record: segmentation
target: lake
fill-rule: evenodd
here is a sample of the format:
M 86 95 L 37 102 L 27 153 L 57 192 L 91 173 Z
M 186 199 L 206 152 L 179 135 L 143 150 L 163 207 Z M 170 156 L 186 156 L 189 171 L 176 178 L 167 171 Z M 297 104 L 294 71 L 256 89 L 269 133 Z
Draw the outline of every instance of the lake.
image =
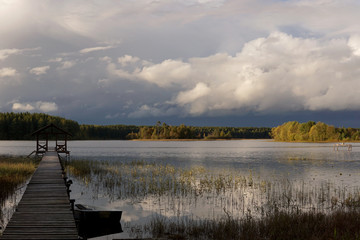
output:
M 68 145 L 72 161 L 83 159 L 113 164 L 122 163 L 119 172 L 129 170 L 129 175 L 122 173 L 122 181 L 130 179 L 129 184 L 136 189 L 146 189 L 149 193 L 137 197 L 128 192 L 129 185 L 114 183 L 109 188 L 109 181 L 117 177 L 117 175 L 93 175 L 92 180 L 87 182 L 74 176 L 71 197 L 79 203 L 121 210 L 123 214 L 121 223 L 125 232 L 101 238 L 106 239 L 142 236 L 142 226 L 148 223 L 153 216 L 157 214 L 170 218 L 188 218 L 201 219 L 220 218 L 227 214 L 238 218 L 250 213 L 254 216 L 260 216 L 270 208 L 270 201 L 281 201 L 280 207 L 299 207 L 303 210 L 310 209 L 325 211 L 333 207 L 335 199 L 340 202 L 359 193 L 360 170 L 360 143 L 353 143 L 352 151 L 347 151 L 345 147 L 334 152 L 333 143 L 285 143 L 266 140 L 233 140 L 231 141 L 70 141 Z M 133 165 L 140 165 L 143 172 L 144 165 L 151 166 L 160 169 L 169 169 L 174 173 L 165 180 L 172 190 L 179 184 L 185 186 L 178 191 L 150 193 L 149 186 L 133 185 L 137 180 L 136 176 L 147 177 L 139 175 L 139 168 L 134 170 Z M 0 154 L 27 155 L 35 149 L 35 141 L 0 141 Z M 157 185 L 163 184 L 164 179 L 157 176 Z M 181 182 L 171 182 L 178 177 L 182 177 Z M 279 200 L 285 196 L 290 201 Z M 189 171 L 183 173 L 182 168 Z

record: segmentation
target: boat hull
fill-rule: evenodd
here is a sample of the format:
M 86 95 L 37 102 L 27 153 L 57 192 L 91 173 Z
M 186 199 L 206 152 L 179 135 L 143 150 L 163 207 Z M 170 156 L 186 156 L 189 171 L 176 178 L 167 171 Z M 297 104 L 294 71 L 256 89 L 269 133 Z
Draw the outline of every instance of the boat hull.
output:
M 84 207 L 83 205 L 78 205 L 74 210 L 74 217 L 77 223 L 78 231 L 79 236 L 85 239 L 89 238 L 96 237 L 123 232 L 120 222 L 122 214 L 122 211 L 109 210 L 98 210 L 95 208 Z

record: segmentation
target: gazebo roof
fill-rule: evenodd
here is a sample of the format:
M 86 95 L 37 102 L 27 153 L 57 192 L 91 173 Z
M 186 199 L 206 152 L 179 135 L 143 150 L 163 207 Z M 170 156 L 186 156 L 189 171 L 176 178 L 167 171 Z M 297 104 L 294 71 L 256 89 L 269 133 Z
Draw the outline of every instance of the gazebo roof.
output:
M 31 136 L 38 135 L 43 134 L 41 133 L 46 133 L 45 131 L 48 129 L 50 129 L 50 132 L 47 133 L 54 134 L 62 134 L 71 136 L 73 135 L 68 132 L 58 127 L 52 123 L 48 125 L 39 129 L 31 134 Z

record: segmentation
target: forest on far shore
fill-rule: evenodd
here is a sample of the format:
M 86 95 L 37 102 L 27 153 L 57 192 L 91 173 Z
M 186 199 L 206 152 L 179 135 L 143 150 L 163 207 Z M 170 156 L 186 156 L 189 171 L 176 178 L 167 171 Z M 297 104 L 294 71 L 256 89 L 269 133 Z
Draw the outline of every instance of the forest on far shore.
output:
M 31 134 L 40 128 L 48 125 L 52 123 L 72 134 L 71 140 L 116 140 L 139 139 L 225 139 L 238 138 L 259 139 L 270 138 L 271 128 L 245 127 L 197 127 L 181 125 L 179 126 L 171 126 L 164 123 L 158 122 L 153 126 L 117 125 L 99 125 L 79 124 L 78 122 L 59 117 L 41 113 L 12 113 L 0 113 L 0 140 L 32 140 L 35 138 Z
M 179 126 L 172 126 L 158 121 L 155 125 L 151 126 L 119 125 L 99 125 L 79 124 L 78 122 L 59 117 L 41 113 L 0 113 L 0 140 L 32 140 L 35 138 L 31 134 L 40 128 L 48 125 L 52 123 L 72 134 L 71 140 L 108 140 L 161 139 L 203 139 L 207 140 L 216 139 L 268 139 L 272 138 L 277 141 L 302 141 L 306 142 L 329 141 L 360 141 L 360 130 L 355 128 L 337 128 L 324 123 L 311 121 L 304 123 L 300 123 L 296 121 L 287 122 L 277 127 L 272 128 L 262 127 L 207 127 L 187 126 L 183 124 Z

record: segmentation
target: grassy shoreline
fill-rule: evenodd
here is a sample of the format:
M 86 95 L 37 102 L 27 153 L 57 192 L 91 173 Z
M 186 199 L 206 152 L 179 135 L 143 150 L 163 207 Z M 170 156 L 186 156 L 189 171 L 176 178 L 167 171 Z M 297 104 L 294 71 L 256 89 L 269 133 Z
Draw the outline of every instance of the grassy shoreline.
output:
M 12 195 L 15 191 L 21 184 L 25 183 L 34 172 L 36 168 L 39 163 L 39 159 L 32 159 L 24 157 L 4 156 L 0 156 L 0 203 L 3 204 L 3 202 L 8 196 Z

